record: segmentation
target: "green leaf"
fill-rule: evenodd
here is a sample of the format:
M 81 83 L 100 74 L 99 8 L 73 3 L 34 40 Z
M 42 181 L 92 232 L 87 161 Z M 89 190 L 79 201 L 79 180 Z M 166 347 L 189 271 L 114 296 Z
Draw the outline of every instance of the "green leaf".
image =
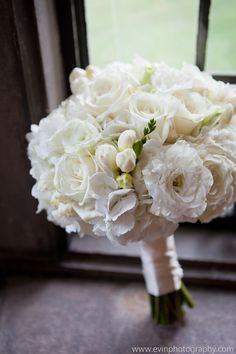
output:
M 149 131 L 148 127 L 145 127 L 144 130 L 144 136 L 146 136 L 149 132 Z
M 156 123 L 155 119 L 152 119 L 148 122 L 149 134 L 154 131 L 156 127 Z
M 151 79 L 154 72 L 154 68 L 151 66 L 147 66 L 142 79 L 141 81 L 141 85 L 151 84 Z
M 143 145 L 147 142 L 148 136 L 149 134 L 155 130 L 156 126 L 156 120 L 154 119 L 150 119 L 148 123 L 148 126 L 144 128 L 144 136 L 139 140 L 134 143 L 133 146 L 132 146 L 138 160 L 141 154 L 143 149 Z
M 140 141 L 135 142 L 133 145 L 133 149 L 136 155 L 137 159 L 141 156 L 142 151 L 143 147 L 143 145 L 142 141 L 138 140 Z
M 146 143 L 147 139 L 148 138 L 144 137 L 141 139 L 142 144 L 144 145 Z

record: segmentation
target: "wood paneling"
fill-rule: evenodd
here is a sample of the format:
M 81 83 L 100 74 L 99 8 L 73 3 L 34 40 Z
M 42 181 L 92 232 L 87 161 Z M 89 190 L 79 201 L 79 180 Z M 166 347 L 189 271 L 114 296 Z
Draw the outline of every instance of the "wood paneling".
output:
M 0 0 L 0 21 L 1 25 L 0 38 L 1 55 L 0 60 L 0 117 L 1 121 L 0 136 L 0 225 L 1 229 L 0 250 L 15 253 L 34 252 L 44 254 L 56 254 L 61 244 L 64 240 L 64 233 L 46 221 L 45 215 L 36 215 L 36 202 L 31 196 L 31 189 L 33 181 L 29 175 L 29 162 L 26 155 L 26 145 L 25 134 L 29 131 L 31 122 L 37 122 L 46 112 L 47 103 L 37 31 L 34 13 L 33 1 L 8 1 Z

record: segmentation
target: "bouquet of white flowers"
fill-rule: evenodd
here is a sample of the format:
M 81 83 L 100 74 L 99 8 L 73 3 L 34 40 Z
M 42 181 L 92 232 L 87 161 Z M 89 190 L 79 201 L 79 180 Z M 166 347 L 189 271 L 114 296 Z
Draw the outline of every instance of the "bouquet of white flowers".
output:
M 65 228 L 67 232 L 75 232 L 82 236 L 86 234 L 108 237 L 112 242 L 122 244 L 135 241 L 140 243 L 144 276 L 150 298 L 153 318 L 158 323 L 168 323 L 183 318 L 182 304 L 194 305 L 182 281 L 182 270 L 178 262 L 175 247 L 173 234 L 180 222 L 208 222 L 221 214 L 236 201 L 236 90 L 230 85 L 215 81 L 209 74 L 201 72 L 194 65 L 184 65 L 181 70 L 171 68 L 163 63 L 151 63 L 138 59 L 131 64 L 113 63 L 102 69 L 90 66 L 83 70 L 75 67 L 70 76 L 72 95 L 37 125 L 31 125 L 31 132 L 27 136 L 29 142 L 28 153 L 32 165 L 31 174 L 36 180 L 31 193 L 38 200 L 38 212 L 45 210 L 50 221 Z

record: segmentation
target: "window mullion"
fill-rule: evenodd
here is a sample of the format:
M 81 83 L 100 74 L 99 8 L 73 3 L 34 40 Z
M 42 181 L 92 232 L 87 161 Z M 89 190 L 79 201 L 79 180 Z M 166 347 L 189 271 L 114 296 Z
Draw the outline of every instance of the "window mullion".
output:
M 196 50 L 196 64 L 199 68 L 200 70 L 204 70 L 205 64 L 206 47 L 208 31 L 209 14 L 211 2 L 211 0 L 200 0 L 199 8 L 198 27 L 197 41 Z
M 72 8 L 74 12 L 74 16 L 76 28 L 76 33 L 77 43 L 75 43 L 78 49 L 78 60 L 77 65 L 83 68 L 85 68 L 89 63 L 88 47 L 87 38 L 86 16 L 85 15 L 85 5 L 84 0 L 71 0 L 72 6 Z

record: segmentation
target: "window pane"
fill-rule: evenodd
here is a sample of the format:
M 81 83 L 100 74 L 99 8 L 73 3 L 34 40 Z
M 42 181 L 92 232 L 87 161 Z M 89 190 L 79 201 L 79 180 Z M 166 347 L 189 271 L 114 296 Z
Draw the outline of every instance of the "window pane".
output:
M 169 65 L 179 66 L 184 62 L 194 63 L 198 13 L 198 0 L 131 0 L 86 0 L 86 11 L 88 31 L 88 38 L 90 58 L 91 63 L 97 65 L 102 65 L 114 60 L 131 61 L 136 54 L 141 56 L 150 61 L 166 61 Z
M 211 6 L 209 22 L 209 29 L 207 49 L 207 53 L 206 68 L 210 71 L 216 73 L 235 73 L 236 69 L 236 38 L 235 34 L 236 12 L 236 0 L 221 1 L 223 0 L 213 0 Z

